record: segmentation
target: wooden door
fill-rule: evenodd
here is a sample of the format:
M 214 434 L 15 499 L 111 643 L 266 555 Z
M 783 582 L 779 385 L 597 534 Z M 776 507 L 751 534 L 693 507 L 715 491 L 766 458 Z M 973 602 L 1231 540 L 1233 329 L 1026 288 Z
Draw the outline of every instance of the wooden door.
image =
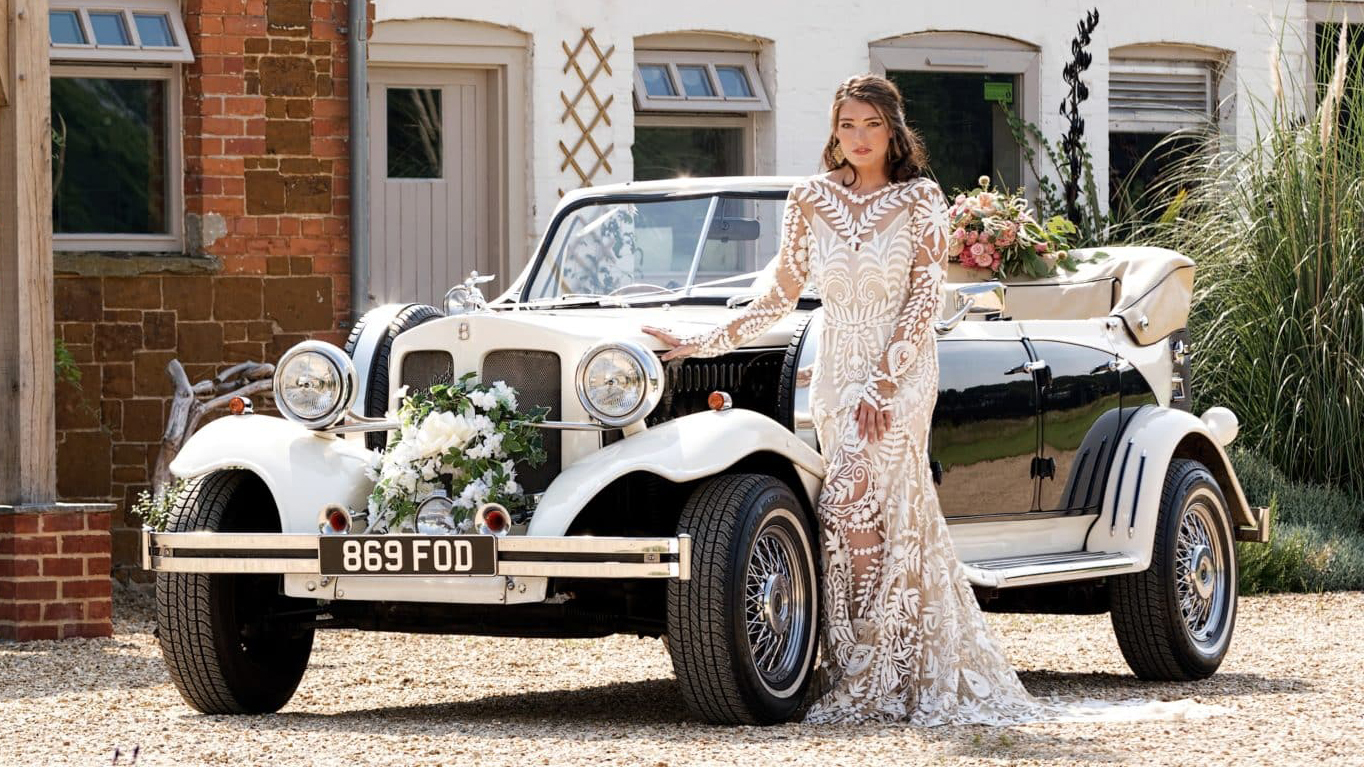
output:
M 491 150 L 496 144 L 497 124 L 487 71 L 471 69 L 404 69 L 372 67 L 370 71 L 371 180 L 370 297 L 372 304 L 413 301 L 439 306 L 447 289 L 476 270 L 483 274 L 496 273 L 499 260 L 491 213 L 496 210 Z M 507 277 L 501 274 L 497 283 L 483 288 L 490 297 Z

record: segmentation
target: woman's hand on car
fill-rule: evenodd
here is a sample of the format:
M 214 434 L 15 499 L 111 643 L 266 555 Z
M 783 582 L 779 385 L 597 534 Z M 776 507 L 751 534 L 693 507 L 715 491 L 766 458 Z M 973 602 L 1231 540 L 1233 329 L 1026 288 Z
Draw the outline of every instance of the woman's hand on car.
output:
M 698 350 L 697 346 L 693 344 L 682 344 L 676 336 L 667 330 L 650 326 L 641 326 L 642 332 L 654 337 L 672 348 L 660 358 L 664 361 L 669 361 L 675 359 L 681 359 L 695 354 Z

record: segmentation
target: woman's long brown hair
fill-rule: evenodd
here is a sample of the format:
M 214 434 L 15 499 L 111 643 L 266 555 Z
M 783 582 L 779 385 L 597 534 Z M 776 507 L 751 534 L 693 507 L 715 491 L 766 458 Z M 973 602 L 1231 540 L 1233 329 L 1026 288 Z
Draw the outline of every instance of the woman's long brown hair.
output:
M 831 132 L 822 154 L 822 163 L 825 170 L 833 170 L 845 167 L 853 171 L 853 179 L 850 185 L 857 185 L 858 173 L 845 157 L 840 161 L 836 161 L 834 151 L 838 144 L 836 133 L 840 108 L 847 100 L 857 100 L 872 105 L 890 128 L 891 138 L 887 153 L 887 175 L 891 182 L 908 181 L 924 174 L 928 166 L 927 150 L 920 135 L 907 125 L 904 118 L 901 93 L 892 81 L 878 75 L 864 74 L 848 78 L 837 88 L 831 110 Z

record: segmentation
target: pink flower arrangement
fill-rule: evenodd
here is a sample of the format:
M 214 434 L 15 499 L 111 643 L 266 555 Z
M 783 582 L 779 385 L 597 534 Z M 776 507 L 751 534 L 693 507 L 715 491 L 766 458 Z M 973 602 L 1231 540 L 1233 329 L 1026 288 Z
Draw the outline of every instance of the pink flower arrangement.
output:
M 1055 217 L 1042 225 L 1036 221 L 1022 192 L 1011 194 L 1004 190 L 991 191 L 989 177 L 981 176 L 976 189 L 956 195 L 948 213 L 951 225 L 949 258 L 969 268 L 989 271 L 992 277 L 1002 279 L 1020 274 L 1030 278 L 1040 278 L 1054 275 L 1058 266 L 1073 272 L 1075 266 L 1065 249 L 1067 237 L 1075 233 L 1074 225 L 1062 217 Z

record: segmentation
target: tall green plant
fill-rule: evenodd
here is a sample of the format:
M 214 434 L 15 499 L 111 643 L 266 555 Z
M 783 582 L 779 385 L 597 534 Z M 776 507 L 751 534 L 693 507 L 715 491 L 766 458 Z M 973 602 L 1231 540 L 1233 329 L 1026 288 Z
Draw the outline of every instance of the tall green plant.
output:
M 1166 191 L 1180 189 L 1187 195 L 1176 214 L 1137 233 L 1142 240 L 1171 246 L 1198 260 L 1193 316 L 1195 395 L 1201 404 L 1230 406 L 1241 418 L 1243 438 L 1294 479 L 1340 485 L 1357 492 L 1364 490 L 1364 268 L 1364 70 L 1348 56 L 1343 32 L 1325 95 L 1314 114 L 1298 117 L 1285 104 L 1275 66 L 1276 97 L 1271 109 L 1258 108 L 1255 135 L 1244 149 L 1197 154 L 1171 172 Z

